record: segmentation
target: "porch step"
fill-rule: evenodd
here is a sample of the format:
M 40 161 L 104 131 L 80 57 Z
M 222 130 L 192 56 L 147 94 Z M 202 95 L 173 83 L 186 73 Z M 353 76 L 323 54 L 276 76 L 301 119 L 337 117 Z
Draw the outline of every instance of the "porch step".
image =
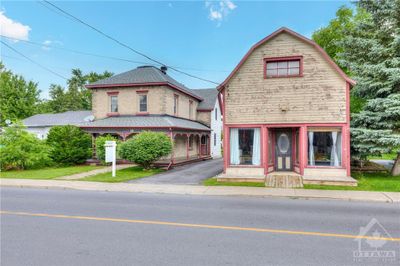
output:
M 351 177 L 343 176 L 304 176 L 303 179 L 303 184 L 322 185 L 343 186 L 357 186 L 358 183 L 357 180 Z
M 303 181 L 301 175 L 291 172 L 275 172 L 267 175 L 265 181 L 265 185 L 266 187 L 285 188 L 299 188 L 303 187 Z

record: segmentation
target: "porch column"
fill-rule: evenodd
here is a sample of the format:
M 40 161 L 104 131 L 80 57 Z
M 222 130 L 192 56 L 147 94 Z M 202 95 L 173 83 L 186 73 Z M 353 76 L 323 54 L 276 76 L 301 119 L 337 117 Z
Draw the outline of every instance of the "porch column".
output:
M 202 157 L 200 155 L 200 150 L 201 138 L 199 134 L 197 136 L 197 154 L 198 158 Z
M 208 150 L 208 155 L 211 155 L 211 134 L 212 133 L 208 134 L 208 142 L 205 142 L 208 144 L 208 148 L 207 146 Z
M 91 134 L 92 138 L 92 158 L 95 159 L 96 159 L 97 155 L 96 150 L 96 133 L 93 133 Z
M 189 144 L 190 134 L 186 134 L 187 139 L 186 140 L 186 157 L 188 161 L 189 158 Z
M 262 148 L 263 160 L 264 174 L 266 175 L 268 174 L 268 170 L 269 164 L 268 166 L 269 158 L 269 149 L 268 145 L 269 131 L 267 127 L 263 127 L 261 128 L 262 140 Z
M 299 153 L 300 159 L 299 157 L 300 169 L 300 174 L 303 175 L 304 175 L 304 169 L 308 162 L 307 153 L 308 136 L 307 135 L 307 128 L 306 126 L 302 126 L 300 129 L 299 138 Z
M 170 137 L 172 145 L 171 158 L 170 157 L 171 163 L 172 164 L 174 164 L 174 150 L 175 146 L 174 148 L 175 145 L 174 140 L 174 136 L 172 130 L 170 132 Z

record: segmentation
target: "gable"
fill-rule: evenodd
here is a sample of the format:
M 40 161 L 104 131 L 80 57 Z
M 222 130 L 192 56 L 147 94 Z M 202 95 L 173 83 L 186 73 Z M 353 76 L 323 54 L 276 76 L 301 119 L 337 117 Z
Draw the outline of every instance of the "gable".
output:
M 292 41 L 296 43 L 301 42 L 313 48 L 318 53 L 319 53 L 321 58 L 326 61 L 326 63 L 330 65 L 331 69 L 339 75 L 344 80 L 354 86 L 355 81 L 351 79 L 338 67 L 324 50 L 317 44 L 313 41 L 287 28 L 283 27 L 271 34 L 254 45 L 251 48 L 241 60 L 239 63 L 226 79 L 216 88 L 219 90 L 223 90 L 230 80 L 239 70 L 249 57 L 261 47 L 264 46 L 280 37 L 280 35 L 284 35 Z M 279 47 L 276 49 L 279 50 Z
M 348 87 L 349 81 L 336 68 L 316 47 L 286 31 L 282 31 L 255 47 L 243 60 L 221 88 L 225 89 L 225 111 L 226 123 L 230 124 L 255 123 L 345 123 L 348 104 Z M 302 74 L 294 77 L 265 77 L 264 58 L 281 58 L 284 57 L 302 57 Z

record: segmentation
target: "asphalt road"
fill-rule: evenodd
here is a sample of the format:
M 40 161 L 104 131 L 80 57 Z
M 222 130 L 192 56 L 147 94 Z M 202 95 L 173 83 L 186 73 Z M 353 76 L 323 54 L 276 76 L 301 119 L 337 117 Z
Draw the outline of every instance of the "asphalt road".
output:
M 132 183 L 162 184 L 175 184 L 196 185 L 200 184 L 205 179 L 215 176 L 223 171 L 223 161 L 221 157 L 220 159 L 216 159 L 204 161 L 199 162 L 177 167 L 163 173 L 144 178 L 137 179 L 127 182 Z
M 107 192 L 95 192 L 64 190 L 48 190 L 9 188 L 1 188 L 1 265 L 191 265 L 399 265 L 400 241 L 372 240 L 361 239 L 362 251 L 377 250 L 395 251 L 395 261 L 382 262 L 380 257 L 359 262 L 355 261 L 353 252 L 358 250 L 358 243 L 353 237 L 359 234 L 360 228 L 366 226 L 373 218 L 377 219 L 389 234 L 394 238 L 400 238 L 400 206 L 393 204 L 337 201 L 238 197 L 217 197 Z M 386 237 L 381 229 L 375 225 L 374 231 L 382 237 Z

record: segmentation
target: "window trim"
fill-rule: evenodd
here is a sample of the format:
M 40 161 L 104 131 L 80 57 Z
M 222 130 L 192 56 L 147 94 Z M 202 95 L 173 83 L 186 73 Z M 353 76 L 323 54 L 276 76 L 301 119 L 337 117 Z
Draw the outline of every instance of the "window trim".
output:
M 299 77 L 303 77 L 303 56 L 302 56 L 298 55 L 300 56 L 296 56 L 276 57 L 272 57 L 264 58 L 263 61 L 264 75 L 264 79 L 279 78 L 284 78 Z M 272 76 L 267 76 L 267 63 L 273 62 L 292 61 L 296 61 L 294 60 L 299 60 L 299 74 L 293 75 L 286 75 L 282 76 L 278 75 Z
M 138 97 L 138 114 L 146 114 L 150 113 L 148 111 L 148 94 L 146 93 L 141 92 L 139 93 L 139 92 L 137 93 Z M 140 108 L 141 108 L 140 97 L 142 96 L 146 96 L 146 109 L 145 111 L 141 111 Z
M 179 112 L 179 96 L 178 94 L 174 94 L 174 98 L 173 101 L 174 99 L 173 108 L 174 116 L 178 116 Z M 174 104 L 176 103 L 176 105 Z M 175 101 L 176 99 L 176 102 Z
M 264 158 L 263 149 L 263 140 L 264 142 L 262 135 L 263 133 L 262 126 L 256 125 L 239 125 L 237 126 L 229 126 L 228 129 L 228 135 L 227 142 L 228 140 L 227 159 L 227 167 L 230 168 L 263 168 L 263 156 Z M 230 155 L 231 150 L 230 145 L 230 130 L 234 128 L 241 129 L 256 129 L 256 128 L 260 129 L 260 164 L 258 165 L 249 165 L 241 164 L 235 165 L 237 164 L 231 164 Z
M 190 120 L 194 120 L 193 113 L 194 115 L 193 108 L 193 101 L 191 100 L 189 100 L 189 118 Z
M 344 141 L 343 134 L 343 127 L 336 127 L 329 126 L 325 127 L 308 127 L 306 131 L 306 137 L 305 141 L 307 146 L 306 147 L 305 168 L 310 168 L 315 169 L 313 168 L 322 169 L 346 169 L 345 160 L 344 155 L 345 157 L 344 150 L 345 148 L 343 144 L 343 139 Z M 323 133 L 330 132 L 338 132 L 342 133 L 341 136 L 342 146 L 340 151 L 341 155 L 340 166 L 320 165 L 310 165 L 309 163 L 309 159 L 308 144 L 309 146 L 308 132 L 319 132 Z
M 107 92 L 108 96 L 109 104 L 109 110 L 108 108 L 109 112 L 107 114 L 108 116 L 117 115 L 119 114 L 119 101 L 118 96 L 119 92 Z M 114 111 L 112 110 L 112 97 L 116 97 L 117 101 L 116 102 L 117 107 L 116 105 L 116 108 L 118 110 Z

